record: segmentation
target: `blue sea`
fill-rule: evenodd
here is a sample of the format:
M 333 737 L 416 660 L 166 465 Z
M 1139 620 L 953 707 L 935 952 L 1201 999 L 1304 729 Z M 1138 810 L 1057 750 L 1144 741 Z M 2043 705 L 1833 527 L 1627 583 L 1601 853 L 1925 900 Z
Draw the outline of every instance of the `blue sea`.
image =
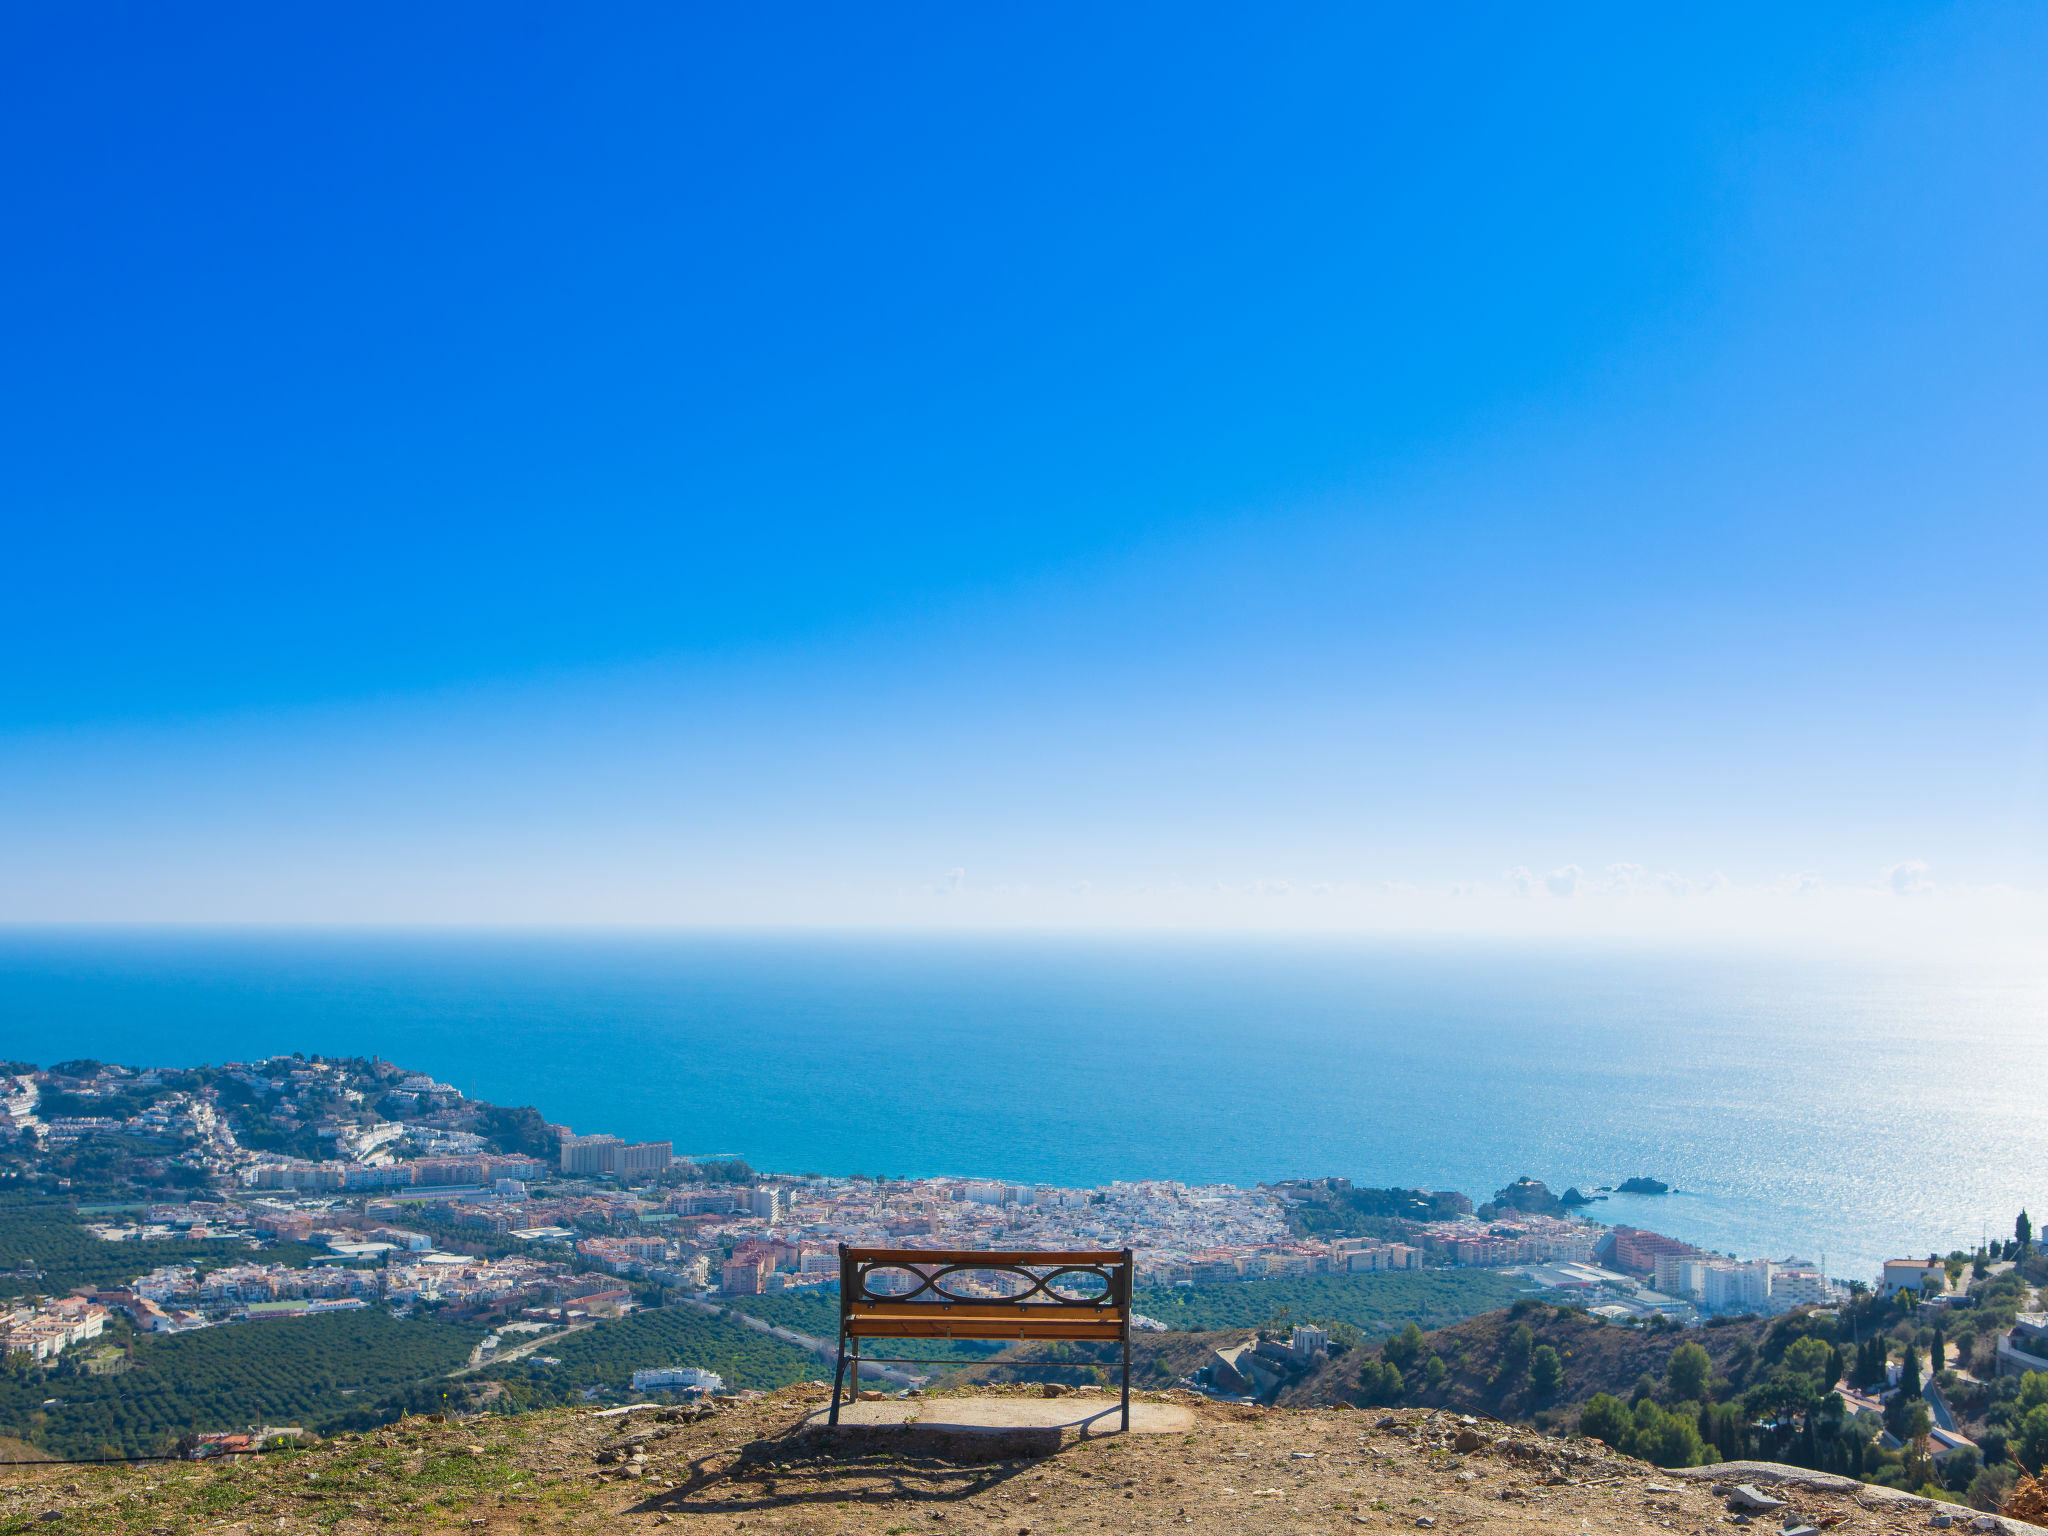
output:
M 1883 1257 L 1965 1246 L 2009 1230 L 2018 1208 L 2048 1209 L 2048 1101 L 2041 1054 L 2048 979 L 2032 973 L 1870 967 L 1748 957 L 1415 943 L 193 932 L 15 930 L 0 934 L 0 1054 L 45 1063 L 83 1055 L 144 1066 L 257 1058 L 275 1052 L 383 1055 L 495 1102 L 532 1105 L 579 1130 L 673 1140 L 681 1153 L 737 1153 L 762 1169 L 790 1172 L 977 1175 L 1072 1185 L 1154 1177 L 1240 1183 L 1331 1173 L 1365 1184 L 1460 1189 L 1478 1200 L 1523 1173 L 1588 1190 L 1646 1173 L 1678 1187 L 1667 1197 L 1615 1196 L 1592 1211 L 1746 1257 L 1824 1256 L 1831 1274 L 1867 1279 Z

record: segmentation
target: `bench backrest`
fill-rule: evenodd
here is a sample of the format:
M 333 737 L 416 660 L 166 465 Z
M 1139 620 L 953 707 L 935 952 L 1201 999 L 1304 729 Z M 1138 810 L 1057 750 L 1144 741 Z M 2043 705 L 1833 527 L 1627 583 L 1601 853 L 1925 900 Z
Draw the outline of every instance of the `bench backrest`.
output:
M 1127 1336 L 1135 1271 L 1132 1250 L 998 1251 L 856 1248 L 841 1246 L 841 1330 L 851 1337 L 1114 1340 Z M 968 1276 L 1003 1276 L 1014 1295 L 984 1295 Z

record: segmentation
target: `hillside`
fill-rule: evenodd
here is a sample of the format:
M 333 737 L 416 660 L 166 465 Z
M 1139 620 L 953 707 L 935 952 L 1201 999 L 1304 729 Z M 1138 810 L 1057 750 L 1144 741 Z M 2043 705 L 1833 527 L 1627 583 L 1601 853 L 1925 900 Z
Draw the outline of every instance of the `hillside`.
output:
M 1639 1527 L 1707 1536 L 1730 1518 L 1728 1481 L 1764 1482 L 1785 1504 L 1782 1517 L 1829 1531 L 1853 1522 L 1857 1536 L 1922 1536 L 1929 1520 L 1926 1503 L 1842 1480 L 1775 1481 L 1770 1467 L 1669 1474 L 1585 1440 L 1546 1437 L 1435 1413 L 1267 1410 L 1212 1403 L 1188 1394 L 1151 1395 L 1152 1411 L 1179 1421 L 1166 1433 L 1076 1435 L 1072 1430 L 948 1431 L 949 1399 L 921 1398 L 917 1426 L 828 1430 L 813 1421 L 824 1394 L 798 1387 L 704 1412 L 674 1409 L 625 1417 L 559 1410 L 514 1417 L 410 1418 L 381 1430 L 249 1460 L 146 1467 L 13 1465 L 0 1485 L 0 1536 L 132 1536 L 260 1529 L 268 1536 L 364 1536 L 395 1530 L 427 1536 L 610 1536 L 680 1523 L 707 1536 L 893 1536 L 960 1528 L 1032 1535 L 1095 1530 L 1213 1536 L 1312 1531 L 1467 1529 L 1505 1522 L 1524 1536 L 1562 1536 Z M 2003 1536 L 2035 1536 L 2038 1528 L 2002 1521 Z
M 1605 1323 L 1578 1310 L 1525 1301 L 1509 1309 L 1488 1313 L 1423 1335 L 1422 1349 L 1412 1365 L 1395 1349 L 1405 1388 L 1399 1401 L 1517 1420 L 1576 1424 L 1577 1411 L 1597 1392 L 1628 1398 L 1644 1374 L 1661 1384 L 1673 1350 L 1688 1342 L 1707 1350 L 1715 1379 L 1742 1381 L 1763 1349 L 1769 1323 L 1756 1319 L 1703 1330 L 1657 1331 Z M 1341 1402 L 1363 1404 L 1385 1400 L 1372 1378 L 1385 1353 L 1383 1349 L 1349 1351 L 1284 1389 L 1277 1401 L 1290 1406 L 1329 1406 Z M 1501 1371 L 1516 1328 L 1529 1327 L 1532 1346 L 1556 1349 L 1565 1377 L 1553 1392 L 1538 1391 L 1527 1372 Z M 1444 1378 L 1432 1387 L 1428 1362 L 1433 1357 L 1443 1362 Z

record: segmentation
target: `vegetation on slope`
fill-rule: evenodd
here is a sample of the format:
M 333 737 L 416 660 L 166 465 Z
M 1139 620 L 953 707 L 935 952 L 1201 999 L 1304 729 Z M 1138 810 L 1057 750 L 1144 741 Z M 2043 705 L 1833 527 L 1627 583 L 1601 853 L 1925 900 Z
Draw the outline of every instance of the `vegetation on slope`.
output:
M 64 1458 L 154 1454 L 191 1432 L 242 1428 L 254 1422 L 319 1429 L 386 1416 L 407 1390 L 462 1363 L 484 1331 L 426 1319 L 398 1320 L 375 1308 L 218 1327 L 159 1338 L 137 1338 L 131 1368 L 104 1376 L 14 1368 L 0 1374 L 0 1435 L 17 1438 Z

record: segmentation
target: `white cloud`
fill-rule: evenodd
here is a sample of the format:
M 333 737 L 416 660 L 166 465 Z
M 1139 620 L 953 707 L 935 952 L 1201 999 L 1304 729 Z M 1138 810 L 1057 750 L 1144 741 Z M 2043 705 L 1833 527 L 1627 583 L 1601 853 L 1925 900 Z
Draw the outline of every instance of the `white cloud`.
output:
M 1927 894 L 1935 888 L 1927 876 L 1929 865 L 1924 861 L 1915 859 L 1905 861 L 1888 867 L 1885 871 L 1885 879 L 1893 893 L 1900 896 L 1911 896 Z
M 1525 866 L 1517 866 L 1507 871 L 1506 877 L 1510 888 L 1514 895 L 1521 897 L 1532 895 L 1535 889 L 1535 878 Z
M 966 878 L 964 868 L 957 867 L 948 871 L 935 889 L 935 894 L 942 896 L 956 896 L 963 892 Z
M 1545 877 L 1544 884 L 1551 895 L 1562 898 L 1575 896 L 1582 874 L 1580 867 L 1575 864 L 1569 864 L 1551 872 Z

